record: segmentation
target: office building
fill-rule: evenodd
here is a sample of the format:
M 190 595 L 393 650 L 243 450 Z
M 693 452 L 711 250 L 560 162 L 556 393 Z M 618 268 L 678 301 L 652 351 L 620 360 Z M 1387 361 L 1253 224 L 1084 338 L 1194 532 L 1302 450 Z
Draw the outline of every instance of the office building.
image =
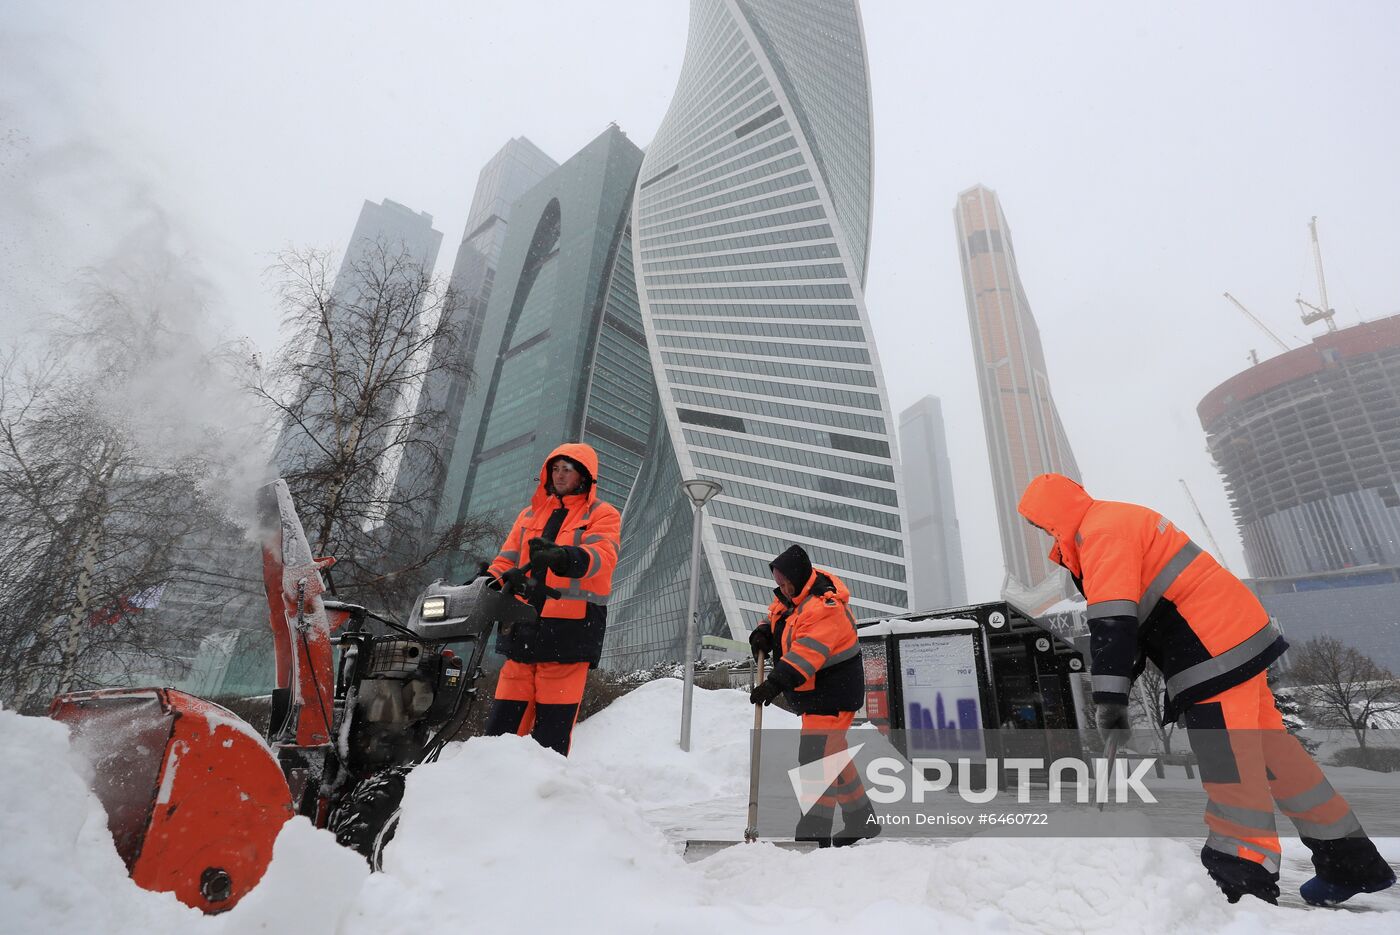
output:
M 911 607 L 921 611 L 961 606 L 968 603 L 961 543 L 954 497 L 951 468 L 940 399 L 927 395 L 900 414 L 900 450 L 903 462 L 910 539 Z
M 466 516 L 496 515 L 508 524 L 529 499 L 546 455 L 561 442 L 582 440 L 597 449 L 600 460 L 599 495 L 621 509 L 640 469 L 653 418 L 655 393 L 633 283 L 629 228 L 630 201 L 643 153 L 613 125 L 524 194 L 512 208 L 510 228 L 503 243 L 474 358 L 475 383 L 462 408 L 438 513 L 439 523 Z M 465 556 L 457 573 L 471 570 Z
M 1003 595 L 1032 616 L 1068 596 L 1078 596 L 1065 572 L 1048 560 L 1050 537 L 1026 523 L 1015 509 L 1030 479 L 1048 471 L 1082 479 L 1053 399 L 1038 327 L 1021 282 L 1010 231 L 996 193 L 980 184 L 959 194 L 954 212 L 971 336 L 1006 573 Z
M 614 583 L 604 664 L 620 667 L 681 658 L 690 572 L 692 508 L 679 487 L 681 478 L 712 477 L 725 488 L 707 507 L 701 562 L 700 630 L 741 639 L 765 614 L 774 587 L 767 561 L 793 543 L 804 545 L 816 565 L 832 570 L 851 588 L 853 614 L 873 618 L 908 607 L 908 547 L 893 423 L 863 297 L 870 234 L 871 130 L 869 79 L 859 10 L 853 0 L 694 0 L 685 57 L 673 102 L 645 156 L 635 197 L 633 236 L 638 295 L 662 412 L 651 436 L 646 467 L 624 512 L 623 555 Z
M 364 268 L 365 261 L 381 249 L 389 258 L 401 254 L 410 260 L 412 266 L 430 274 L 435 267 L 442 236 L 433 226 L 433 217 L 425 212 L 419 212 L 386 198 L 379 205 L 365 200 L 345 251 L 341 265 L 331 287 L 331 300 L 339 310 L 352 309 L 362 313 L 366 305 L 375 302 L 374 296 L 385 291 L 385 283 L 365 283 L 357 270 Z M 334 448 L 332 438 L 336 429 L 332 419 L 313 415 L 319 411 L 332 408 L 327 400 L 322 406 L 313 399 L 307 408 L 312 415 L 301 425 L 286 424 L 274 448 L 273 465 L 280 476 L 288 476 L 305 469 L 308 459 L 313 458 L 316 447 L 308 432 L 316 434 L 320 447 Z M 386 398 L 377 402 L 376 412 L 388 413 L 406 400 Z M 351 327 L 348 322 L 335 320 L 333 308 L 331 330 Z M 347 369 L 340 377 L 348 384 L 360 375 Z M 383 471 L 397 470 L 395 465 L 381 465 Z M 383 446 L 362 444 L 364 450 Z M 341 316 L 352 314 L 341 310 Z
M 559 165 L 524 136 L 509 140 L 481 170 L 449 282 L 456 296 L 452 308 L 456 340 L 450 349 L 434 347 L 434 355 L 453 354 L 456 367 L 439 358 L 420 393 L 417 410 L 425 423 L 423 437 L 406 447 L 395 478 L 400 492 L 394 499 L 417 514 L 395 523 L 399 529 L 415 530 L 421 539 L 438 525 L 435 510 L 440 499 L 446 467 L 451 462 L 460 422 L 474 375 L 471 371 L 514 204 Z

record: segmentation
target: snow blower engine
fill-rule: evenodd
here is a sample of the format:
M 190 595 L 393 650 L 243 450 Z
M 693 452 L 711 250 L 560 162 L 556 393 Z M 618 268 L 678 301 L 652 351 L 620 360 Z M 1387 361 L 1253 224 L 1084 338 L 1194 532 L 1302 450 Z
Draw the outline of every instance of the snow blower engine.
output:
M 62 694 L 51 705 L 50 716 L 70 726 L 75 744 L 94 765 L 94 790 L 104 806 L 117 849 L 137 885 L 174 893 L 182 902 L 210 913 L 231 909 L 263 877 L 281 826 L 297 813 L 328 830 L 378 868 L 383 847 L 393 836 L 407 772 L 434 759 L 470 717 L 483 658 L 494 626 L 506 628 L 538 618 L 524 596 L 497 590 L 486 576 L 459 587 L 436 581 L 419 596 L 405 625 L 326 596 L 322 571 L 335 560 L 313 557 L 284 481 L 278 481 L 259 492 L 264 582 L 274 646 L 276 676 L 267 738 L 224 707 L 171 688 L 113 689 Z

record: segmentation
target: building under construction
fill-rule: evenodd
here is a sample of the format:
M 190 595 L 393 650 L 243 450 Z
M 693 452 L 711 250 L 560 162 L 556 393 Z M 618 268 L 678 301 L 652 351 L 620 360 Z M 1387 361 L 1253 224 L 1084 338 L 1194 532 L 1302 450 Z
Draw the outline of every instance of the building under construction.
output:
M 1336 636 L 1400 672 L 1400 315 L 1337 330 L 1333 322 L 1317 252 L 1320 307 L 1299 300 L 1305 325 L 1325 320 L 1328 330 L 1303 347 L 1288 349 L 1274 336 L 1284 352 L 1228 379 L 1206 395 L 1197 408 L 1212 456 L 1224 478 L 1256 592 L 1295 645 L 1319 634 Z
M 1320 335 L 1310 344 L 1267 360 L 1227 380 L 1204 397 L 1197 410 L 1213 456 L 1223 474 L 1252 576 L 1273 578 L 1347 571 L 1365 567 L 1400 566 L 1400 357 L 1400 315 Z

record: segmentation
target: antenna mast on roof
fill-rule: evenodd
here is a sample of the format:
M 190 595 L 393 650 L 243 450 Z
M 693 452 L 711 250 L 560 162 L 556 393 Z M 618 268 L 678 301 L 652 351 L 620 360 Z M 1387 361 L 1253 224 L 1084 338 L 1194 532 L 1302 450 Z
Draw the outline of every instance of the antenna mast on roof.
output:
M 1324 321 L 1329 332 L 1338 331 L 1334 322 L 1335 311 L 1329 304 L 1326 289 L 1323 266 L 1317 229 L 1317 217 L 1313 216 L 1310 221 L 1310 232 L 1321 305 L 1317 306 L 1307 302 L 1299 296 L 1296 301 L 1300 308 L 1304 325 L 1310 325 L 1320 320 Z

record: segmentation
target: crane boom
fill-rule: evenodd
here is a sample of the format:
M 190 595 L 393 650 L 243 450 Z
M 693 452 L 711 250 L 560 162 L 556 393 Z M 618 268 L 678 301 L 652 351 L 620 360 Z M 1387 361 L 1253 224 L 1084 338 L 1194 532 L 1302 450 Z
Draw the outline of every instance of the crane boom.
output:
M 1229 571 L 1230 569 L 1223 551 L 1214 536 L 1184 478 L 1179 478 L 1179 482 L 1214 549 L 1216 556 L 1222 567 Z
M 1309 224 L 1311 240 L 1319 291 L 1320 306 L 1315 306 L 1305 301 L 1300 297 L 1296 300 L 1302 312 L 1302 321 L 1306 326 L 1320 320 L 1324 321 L 1329 333 L 1337 330 L 1334 320 L 1335 312 L 1329 304 L 1326 288 L 1324 272 L 1317 229 L 1317 217 L 1313 216 Z
M 1224 297 L 1232 303 L 1256 325 L 1268 335 L 1280 349 L 1285 351 L 1289 350 L 1287 344 L 1280 338 L 1238 300 L 1228 292 L 1224 292 Z

